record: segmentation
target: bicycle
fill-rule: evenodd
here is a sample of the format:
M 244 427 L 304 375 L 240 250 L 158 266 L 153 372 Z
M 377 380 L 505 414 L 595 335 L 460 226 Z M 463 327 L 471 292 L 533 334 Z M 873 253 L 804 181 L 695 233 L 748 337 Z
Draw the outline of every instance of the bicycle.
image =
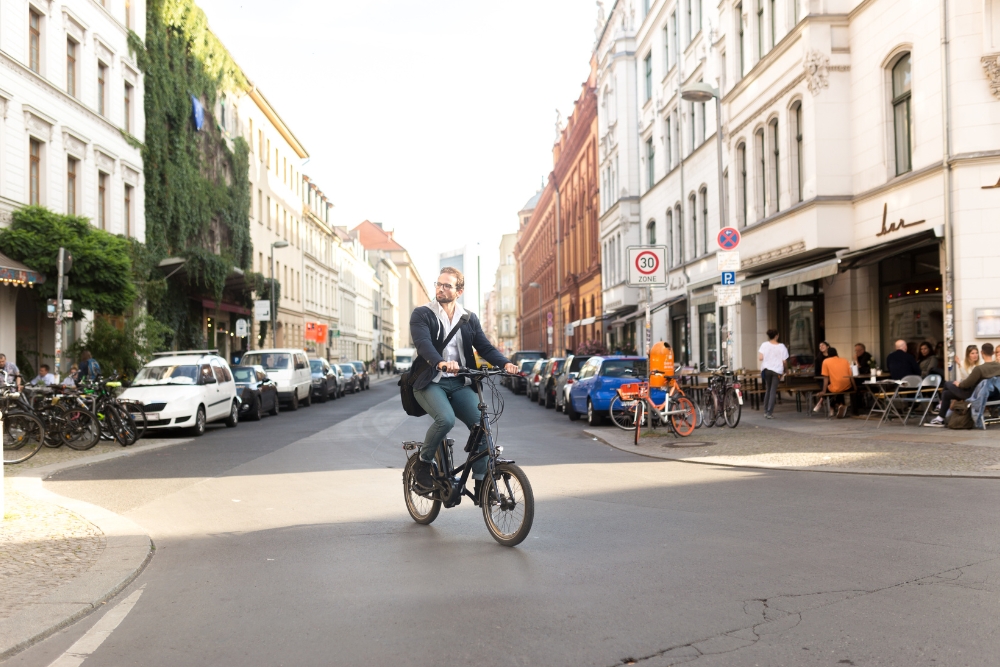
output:
M 415 467 L 419 459 L 418 451 L 423 442 L 409 441 L 401 443 L 408 458 L 402 474 L 404 497 L 408 512 L 415 522 L 425 525 L 432 523 L 438 515 L 442 506 L 449 508 L 459 505 L 463 496 L 467 496 L 481 507 L 488 531 L 497 542 L 505 546 L 516 546 L 526 538 L 533 522 L 534 500 L 532 488 L 523 470 L 512 460 L 501 458 L 503 447 L 496 444 L 491 426 L 496 423 L 503 411 L 503 398 L 494 381 L 494 377 L 508 374 L 501 370 L 461 368 L 457 376 L 471 378 L 479 399 L 480 421 L 471 430 L 465 449 L 468 454 L 467 461 L 455 468 L 453 451 L 454 439 L 446 438 L 436 448 L 431 471 L 435 486 L 429 490 L 417 485 L 415 479 Z M 474 463 L 485 458 L 487 463 L 485 482 L 481 486 L 479 499 L 466 488 Z M 489 386 L 492 397 L 492 415 L 488 409 L 481 387 L 484 383 Z M 485 437 L 486 447 L 476 451 L 481 436 Z
M 634 444 L 639 445 L 643 425 L 655 430 L 657 422 L 667 425 L 673 435 L 677 437 L 687 437 L 693 433 L 697 425 L 697 412 L 694 403 L 685 396 L 673 397 L 673 392 L 667 392 L 662 405 L 656 405 L 649 396 L 649 382 L 622 385 L 618 391 L 623 398 L 636 399 L 634 422 Z M 664 375 L 658 371 L 652 371 L 653 374 Z M 671 406 L 672 401 L 677 407 Z
M 612 399 L 609 409 L 610 418 L 613 424 L 624 430 L 631 431 L 635 429 L 635 413 L 639 398 L 635 396 L 628 398 L 623 398 L 620 389 Z M 653 371 L 658 375 L 667 377 L 667 386 L 662 389 L 673 396 L 687 397 L 681 385 L 675 377 L 667 376 L 658 371 Z M 692 400 L 696 415 L 696 427 L 700 427 L 702 423 L 702 412 L 698 404 Z M 675 374 L 680 367 L 675 366 Z
M 705 414 L 705 423 L 707 427 L 727 425 L 731 428 L 735 428 L 740 421 L 743 400 L 741 384 L 735 380 L 735 374 L 725 366 L 714 369 L 709 369 L 711 373 L 707 389 L 702 398 L 702 408 Z
M 4 465 L 21 463 L 29 459 L 40 451 L 45 441 L 45 427 L 41 420 L 32 414 L 21 409 L 21 395 L 14 386 L 8 385 L 4 382 L 0 387 L 0 419 L 4 425 L 2 434 Z
M 90 408 L 98 418 L 101 428 L 101 439 L 117 441 L 122 446 L 132 445 L 144 434 L 146 427 L 146 418 L 142 402 L 123 400 L 116 397 L 122 386 L 121 382 L 113 379 L 106 381 L 100 377 L 93 380 L 81 384 L 81 388 L 88 396 Z
M 100 426 L 96 415 L 84 407 L 78 396 L 68 390 L 57 386 L 41 387 L 26 386 L 22 391 L 21 407 L 39 419 L 45 426 L 44 445 L 51 448 L 57 448 L 64 444 L 75 450 L 81 451 L 89 449 L 96 445 L 100 438 Z M 60 400 L 66 395 L 71 400 L 65 401 Z M 62 395 L 61 391 L 68 392 Z

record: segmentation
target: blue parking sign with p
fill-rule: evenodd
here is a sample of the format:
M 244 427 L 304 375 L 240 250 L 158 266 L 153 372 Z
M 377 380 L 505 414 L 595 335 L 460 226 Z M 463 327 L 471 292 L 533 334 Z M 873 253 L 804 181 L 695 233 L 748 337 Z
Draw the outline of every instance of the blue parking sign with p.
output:
M 725 271 L 721 273 L 722 280 L 721 283 L 723 285 L 735 285 L 736 283 L 735 272 L 731 271 Z

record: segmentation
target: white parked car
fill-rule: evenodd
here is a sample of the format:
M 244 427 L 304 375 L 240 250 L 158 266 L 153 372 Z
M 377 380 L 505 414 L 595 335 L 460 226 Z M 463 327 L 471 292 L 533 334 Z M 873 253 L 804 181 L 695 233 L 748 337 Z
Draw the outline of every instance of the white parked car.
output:
M 214 350 L 200 350 L 159 353 L 139 371 L 131 386 L 123 392 L 122 398 L 142 401 L 146 412 L 147 429 L 186 428 L 193 435 L 199 436 L 204 433 L 207 423 L 223 420 L 229 428 L 238 425 L 239 405 L 234 379 L 227 361 Z
M 269 377 L 277 384 L 279 400 L 293 411 L 298 409 L 300 402 L 307 406 L 311 405 L 312 400 L 311 391 L 312 374 L 308 358 L 305 351 L 300 349 L 285 349 L 278 348 L 248 351 L 241 360 L 241 365 L 261 365 Z

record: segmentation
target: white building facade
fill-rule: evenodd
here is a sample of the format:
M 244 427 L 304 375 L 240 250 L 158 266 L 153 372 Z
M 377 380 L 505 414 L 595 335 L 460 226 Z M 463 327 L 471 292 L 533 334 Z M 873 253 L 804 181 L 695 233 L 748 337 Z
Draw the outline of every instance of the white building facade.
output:
M 367 362 L 373 359 L 376 326 L 373 309 L 378 300 L 379 285 L 374 269 L 368 260 L 367 253 L 357 238 L 351 236 L 344 227 L 334 227 L 341 241 L 336 248 L 336 259 L 339 278 L 337 285 L 337 305 L 340 316 L 339 330 L 335 332 L 334 344 L 339 361 L 346 362 L 358 360 Z
M 518 269 L 515 258 L 514 251 L 517 241 L 517 233 L 502 235 L 499 248 L 500 260 L 496 274 L 493 293 L 495 297 L 494 328 L 493 334 L 500 350 L 508 356 L 519 349 L 517 325 L 520 290 L 518 280 Z
M 0 225 L 9 224 L 11 211 L 25 205 L 38 204 L 58 213 L 88 217 L 96 227 L 145 241 L 143 174 L 139 144 L 144 138 L 143 77 L 127 46 L 128 29 L 145 38 L 145 2 L 117 0 L 100 3 L 87 0 L 44 1 L 0 0 L 0 221 Z M 0 286 L 0 350 L 13 360 L 18 339 L 34 352 L 52 348 L 52 325 L 37 326 L 34 317 L 17 317 L 18 310 L 27 315 L 34 302 L 15 281 Z
M 336 359 L 333 332 L 339 328 L 339 312 L 337 308 L 337 284 L 339 280 L 339 271 L 336 260 L 339 237 L 334 231 L 331 221 L 332 204 L 318 187 L 307 177 L 303 175 L 302 196 L 304 234 L 303 239 L 303 275 L 304 315 L 307 326 L 311 323 L 326 326 L 327 336 L 322 340 L 305 340 L 306 349 L 315 355 L 332 360 Z
M 756 350 L 768 328 L 776 328 L 790 348 L 793 366 L 809 368 L 823 339 L 849 357 L 855 343 L 863 343 L 879 362 L 891 351 L 894 339 L 945 345 L 949 359 L 968 345 L 1000 340 L 1000 304 L 991 296 L 1000 223 L 993 219 L 1000 163 L 1000 1 L 920 3 L 886 0 L 820 3 L 803 0 L 726 0 L 715 8 L 693 0 L 654 2 L 645 16 L 643 3 L 617 2 L 600 36 L 601 87 L 615 104 L 599 108 L 602 148 L 602 239 L 606 244 L 606 317 L 621 291 L 628 303 L 629 288 L 622 288 L 619 249 L 633 243 L 667 245 L 670 287 L 653 293 L 652 338 L 672 341 L 676 357 L 706 366 L 756 367 Z M 741 230 L 741 304 L 720 309 L 713 291 L 718 279 L 715 238 L 723 225 Z M 713 106 L 678 101 L 677 86 L 703 81 L 721 91 L 723 182 L 728 204 L 726 222 L 720 221 Z M 726 333 L 731 326 L 733 346 L 726 348 Z

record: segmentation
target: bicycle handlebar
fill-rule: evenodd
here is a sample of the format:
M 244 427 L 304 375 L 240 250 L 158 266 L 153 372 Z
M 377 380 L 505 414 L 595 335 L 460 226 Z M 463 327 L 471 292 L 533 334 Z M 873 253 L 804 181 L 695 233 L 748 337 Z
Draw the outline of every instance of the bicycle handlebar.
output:
M 460 367 L 456 374 L 457 375 L 475 375 L 480 376 L 503 375 L 514 376 L 517 374 L 511 374 L 502 369 L 472 369 L 464 367 Z

